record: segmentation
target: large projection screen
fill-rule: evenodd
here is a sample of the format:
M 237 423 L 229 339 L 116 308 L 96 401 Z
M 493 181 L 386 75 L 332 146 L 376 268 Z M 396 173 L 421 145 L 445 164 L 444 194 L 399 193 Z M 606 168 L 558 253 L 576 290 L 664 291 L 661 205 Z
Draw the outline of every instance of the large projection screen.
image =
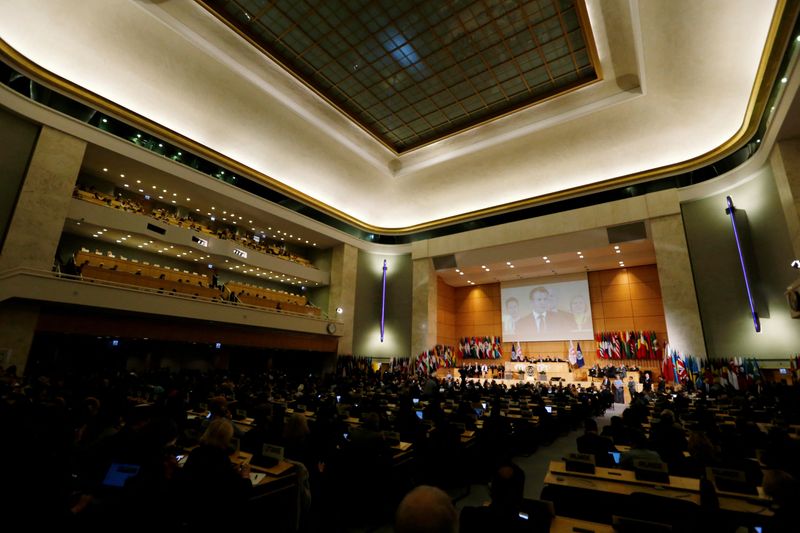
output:
M 501 283 L 502 317 L 502 333 L 504 341 L 549 341 L 593 338 L 593 330 L 588 282 L 585 274 L 571 275 L 532 279 Z

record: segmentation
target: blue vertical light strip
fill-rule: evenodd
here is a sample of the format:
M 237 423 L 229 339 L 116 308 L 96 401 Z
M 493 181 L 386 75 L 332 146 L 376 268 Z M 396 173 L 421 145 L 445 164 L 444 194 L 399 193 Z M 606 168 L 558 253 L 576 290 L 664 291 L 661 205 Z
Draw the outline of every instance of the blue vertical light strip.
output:
M 761 330 L 760 320 L 756 311 L 749 280 L 749 277 L 743 253 L 737 227 L 735 215 L 735 209 L 731 196 L 726 196 L 727 205 L 726 212 L 730 217 L 733 229 L 736 244 L 744 279 L 751 312 L 756 332 L 760 332 Z
M 384 340 L 385 314 L 386 292 L 386 282 L 387 266 L 387 262 L 385 259 L 383 263 L 382 286 L 382 303 L 381 312 L 380 335 L 380 341 L 383 342 Z

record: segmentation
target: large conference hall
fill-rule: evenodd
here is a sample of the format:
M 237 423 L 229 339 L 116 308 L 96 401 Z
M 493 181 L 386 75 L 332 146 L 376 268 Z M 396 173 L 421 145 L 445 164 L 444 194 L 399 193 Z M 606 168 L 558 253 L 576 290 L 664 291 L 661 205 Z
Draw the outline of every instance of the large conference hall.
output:
M 330 0 L 1 0 L 0 19 L 0 342 L 1 508 L 41 527 L 189 530 L 240 527 L 289 532 L 652 531 L 795 532 L 800 483 L 800 76 L 800 0 Z

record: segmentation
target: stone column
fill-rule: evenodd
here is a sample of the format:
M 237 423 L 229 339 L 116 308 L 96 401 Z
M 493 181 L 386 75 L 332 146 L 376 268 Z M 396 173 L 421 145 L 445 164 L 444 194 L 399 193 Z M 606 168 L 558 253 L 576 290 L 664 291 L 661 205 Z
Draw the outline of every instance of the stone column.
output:
M 412 357 L 435 345 L 437 338 L 437 278 L 431 257 L 413 260 L 412 297 L 412 334 L 411 343 Z
M 707 356 L 688 250 L 682 218 L 679 214 L 653 218 L 650 221 L 651 235 L 656 254 L 657 266 L 669 342 L 671 346 L 685 354 L 703 357 Z
M 358 257 L 358 249 L 348 244 L 341 244 L 333 249 L 331 261 L 330 284 L 330 293 L 328 311 L 328 316 L 333 320 L 344 322 L 342 335 L 339 339 L 337 355 L 347 355 L 353 353 L 353 333 Z M 337 310 L 341 306 L 343 314 L 337 314 Z
M 86 147 L 86 142 L 43 125 L 34 149 L 0 256 L 0 272 L 20 267 L 51 271 L 69 205 Z M 20 373 L 25 369 L 38 318 L 38 305 L 11 301 L 0 304 L 0 354 L 4 354 L 4 365 L 16 364 Z

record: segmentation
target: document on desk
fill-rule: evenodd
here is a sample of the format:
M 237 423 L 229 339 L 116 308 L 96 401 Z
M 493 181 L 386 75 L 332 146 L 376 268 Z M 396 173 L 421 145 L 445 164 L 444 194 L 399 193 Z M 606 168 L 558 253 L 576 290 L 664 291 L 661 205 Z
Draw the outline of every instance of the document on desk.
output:
M 266 476 L 266 474 L 262 473 L 252 473 L 252 471 L 249 475 L 250 480 L 253 486 L 255 486 L 259 484 Z

